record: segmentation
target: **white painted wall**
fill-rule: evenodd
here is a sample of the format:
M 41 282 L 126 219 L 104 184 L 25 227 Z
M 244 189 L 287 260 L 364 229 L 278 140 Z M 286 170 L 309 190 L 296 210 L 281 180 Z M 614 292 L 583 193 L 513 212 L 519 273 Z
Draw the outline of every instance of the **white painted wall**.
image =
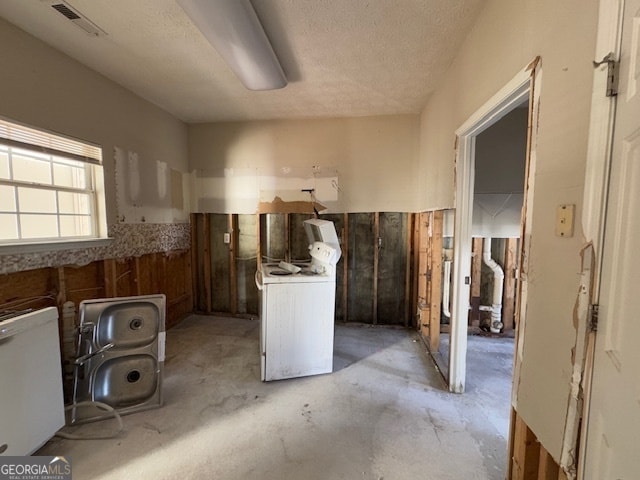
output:
M 540 0 L 489 0 L 437 91 L 433 93 L 421 116 L 419 206 L 422 210 L 454 206 L 454 131 L 496 92 L 538 55 L 541 59 L 542 80 L 535 180 L 527 314 L 524 354 L 520 379 L 517 389 L 517 410 L 555 460 L 559 459 L 571 371 L 571 350 L 576 334 L 573 324 L 573 309 L 579 282 L 579 251 L 583 242 L 580 224 L 576 226 L 574 238 L 561 238 L 554 235 L 555 208 L 562 203 L 576 204 L 579 219 L 583 192 L 593 68 L 591 63 L 595 46 L 597 2 Z
M 154 165 L 158 162 L 166 164 L 170 169 L 188 173 L 187 126 L 162 110 L 12 25 L 0 18 L 0 57 L 2 61 L 2 73 L 0 77 L 0 116 L 33 126 L 96 143 L 103 147 L 103 154 L 108 221 L 112 225 L 116 220 L 116 206 L 114 162 L 114 146 L 136 152 L 142 162 Z M 153 212 L 147 222 L 159 217 L 164 222 L 189 220 L 184 214 L 188 209 L 158 215 L 158 207 L 162 209 L 161 195 L 157 195 L 158 205 L 154 204 L 153 196 L 149 196 L 149 213 L 144 208 L 139 212 L 141 216 Z
M 410 211 L 415 211 L 418 197 L 416 177 L 418 153 L 419 119 L 417 115 L 390 116 L 311 120 L 264 121 L 198 124 L 189 126 L 189 147 L 195 197 L 192 202 L 194 210 L 221 213 L 254 213 L 260 201 L 271 202 L 276 195 L 285 200 L 309 200 L 309 195 L 299 192 L 303 188 L 316 188 L 317 200 L 333 212 Z

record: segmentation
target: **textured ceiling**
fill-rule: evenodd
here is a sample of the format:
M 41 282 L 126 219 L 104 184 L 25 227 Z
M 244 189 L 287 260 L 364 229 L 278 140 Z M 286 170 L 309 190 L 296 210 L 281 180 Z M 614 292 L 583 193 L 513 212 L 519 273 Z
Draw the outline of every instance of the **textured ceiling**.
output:
M 1 0 L 0 16 L 183 120 L 189 122 L 236 120 L 358 116 L 410 113 L 419 113 L 474 21 L 485 0 L 252 0 L 253 4 L 289 80 L 287 88 L 273 91 L 247 91 L 174 0 L 69 0 L 70 4 L 108 33 L 98 37 L 90 36 L 52 9 L 48 0 Z

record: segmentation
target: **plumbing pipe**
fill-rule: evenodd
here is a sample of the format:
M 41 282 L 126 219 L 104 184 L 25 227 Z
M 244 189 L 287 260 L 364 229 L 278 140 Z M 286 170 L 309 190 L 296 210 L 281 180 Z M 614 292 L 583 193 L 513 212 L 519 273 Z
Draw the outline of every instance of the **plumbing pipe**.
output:
M 447 318 L 451 318 L 450 307 L 450 292 L 451 270 L 451 260 L 444 260 L 444 268 L 443 291 L 443 302 L 442 312 Z
M 504 273 L 501 267 L 491 258 L 491 238 L 485 238 L 483 244 L 483 261 L 492 271 L 494 276 L 493 283 L 493 287 L 492 304 L 490 329 L 492 333 L 500 333 L 503 326 L 502 319 L 501 321 Z

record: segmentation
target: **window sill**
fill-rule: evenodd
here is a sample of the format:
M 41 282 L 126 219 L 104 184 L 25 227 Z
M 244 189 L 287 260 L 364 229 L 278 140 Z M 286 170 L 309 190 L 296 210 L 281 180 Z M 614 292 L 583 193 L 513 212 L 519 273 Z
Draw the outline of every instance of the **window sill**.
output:
M 78 240 L 62 241 L 32 242 L 4 244 L 0 245 L 0 255 L 35 253 L 49 251 L 73 250 L 108 246 L 113 242 L 113 238 L 96 238 L 94 239 Z

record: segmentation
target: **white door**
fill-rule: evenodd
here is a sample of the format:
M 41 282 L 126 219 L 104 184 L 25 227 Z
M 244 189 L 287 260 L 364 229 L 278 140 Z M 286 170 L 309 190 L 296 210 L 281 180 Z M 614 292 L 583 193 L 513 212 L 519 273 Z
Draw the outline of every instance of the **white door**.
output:
M 640 429 L 640 0 L 626 0 L 625 5 L 619 86 L 605 235 L 598 330 L 595 355 L 585 461 L 585 479 L 622 480 L 634 480 L 640 478 L 640 458 L 638 440 Z

